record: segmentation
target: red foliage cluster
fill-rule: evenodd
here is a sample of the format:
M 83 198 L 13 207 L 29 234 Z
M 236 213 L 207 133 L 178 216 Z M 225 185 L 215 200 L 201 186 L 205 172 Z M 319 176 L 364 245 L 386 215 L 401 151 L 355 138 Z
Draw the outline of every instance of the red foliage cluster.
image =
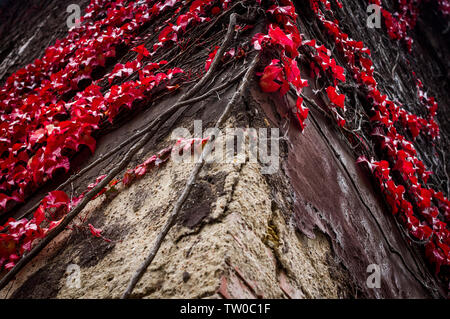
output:
M 330 102 L 329 106 L 331 111 L 335 118 L 337 123 L 340 127 L 344 127 L 345 123 L 345 120 L 334 107 L 340 107 L 344 113 L 345 111 L 345 95 L 339 93 L 337 88 L 338 82 L 345 82 L 346 78 L 344 73 L 345 69 L 337 64 L 335 60 L 331 56 L 331 51 L 323 45 L 318 45 L 316 40 L 314 39 L 302 43 L 315 49 L 315 54 L 311 54 L 313 60 L 310 65 L 311 69 L 312 77 L 319 78 L 321 77 L 320 69 L 328 74 L 332 77 L 334 86 L 329 86 L 326 90 Z
M 408 48 L 409 52 L 412 52 L 412 46 L 413 42 L 412 38 L 407 33 L 414 28 L 420 13 L 420 7 L 423 2 L 428 2 L 431 0 L 398 0 L 397 5 L 397 11 L 393 13 L 393 14 L 381 7 L 381 12 L 384 18 L 385 24 L 389 37 L 396 40 L 403 40 Z M 435 0 L 438 4 L 438 6 L 443 16 L 450 16 L 450 0 Z M 375 4 L 382 7 L 381 0 L 369 0 L 370 4 Z
M 103 95 L 99 87 L 95 82 L 80 92 L 80 81 L 92 82 L 91 75 L 95 68 L 105 66 L 106 59 L 115 57 L 116 48 L 120 45 L 129 45 L 133 42 L 140 27 L 153 19 L 166 9 L 178 5 L 176 0 L 158 1 L 151 6 L 152 1 L 133 1 L 124 6 L 125 0 L 113 1 L 92 1 L 88 7 L 79 27 L 73 28 L 65 38 L 46 50 L 44 56 L 10 76 L 0 91 L 0 212 L 10 209 L 18 202 L 23 202 L 30 194 L 53 176 L 58 169 L 68 171 L 70 167 L 69 158 L 80 149 L 80 145 L 86 145 L 93 152 L 95 148 L 95 139 L 91 136 L 99 128 L 106 118 L 112 122 L 123 106 L 131 108 L 135 101 L 150 98 L 151 90 L 161 84 L 165 85 L 168 90 L 173 89 L 169 82 L 175 74 L 183 72 L 178 67 L 161 73 L 153 73 L 166 61 L 144 64 L 143 57 L 148 58 L 154 55 L 156 49 L 162 46 L 168 41 L 166 28 L 161 31 L 158 44 L 150 53 L 142 44 L 132 50 L 138 53 L 136 60 L 115 66 L 112 72 L 104 77 L 111 83 L 117 79 L 122 79 L 139 69 L 139 81 L 129 81 L 122 84 L 113 86 Z M 202 16 L 213 1 L 203 1 L 197 0 L 192 3 L 185 14 L 180 15 L 177 20 L 176 33 L 178 38 L 190 25 L 210 19 Z M 63 97 L 75 93 L 76 95 L 72 102 L 66 102 Z M 223 1 L 223 7 L 227 6 L 230 1 Z
M 331 76 L 332 76 L 335 87 L 338 83 L 338 81 L 345 82 L 346 80 L 344 72 L 346 72 L 344 68 L 336 64 L 336 62 L 331 56 L 331 51 L 327 49 L 324 45 L 318 45 L 315 39 L 311 39 L 313 40 L 306 41 L 302 44 L 310 46 L 315 49 L 316 53 L 313 58 L 317 65 L 319 65 L 323 71 L 329 71 Z M 313 77 L 320 77 L 320 71 L 312 61 L 311 65 L 311 69 L 313 72 Z
M 269 47 L 280 49 L 280 59 L 275 59 L 266 67 L 261 75 L 260 82 L 260 86 L 263 91 L 272 93 L 279 91 L 282 96 L 288 92 L 291 84 L 295 88 L 297 95 L 297 108 L 296 115 L 302 130 L 309 110 L 303 104 L 303 100 L 300 96 L 302 88 L 308 85 L 306 80 L 302 80 L 296 58 L 300 56 L 298 50 L 302 43 L 302 39 L 296 23 L 297 15 L 292 0 L 279 1 L 280 5 L 272 5 L 267 11 L 274 22 L 269 24 L 267 34 L 258 33 L 254 37 L 252 41 L 254 48 L 258 50 Z
M 450 15 L 450 1 L 448 0 L 438 0 L 438 2 L 439 8 L 444 17 L 449 17 Z
M 11 269 L 23 253 L 30 250 L 34 241 L 45 236 L 50 230 L 59 224 L 65 214 L 69 211 L 72 206 L 70 199 L 63 191 L 53 191 L 42 200 L 41 204 L 34 214 L 34 216 L 31 220 L 23 219 L 17 221 L 12 218 L 3 226 L 0 226 L 0 231 L 7 230 L 4 232 L 0 233 L 0 267 L 4 266 L 5 269 Z
M 385 159 L 380 161 L 369 161 L 363 157 L 357 161 L 367 163 L 380 184 L 381 188 L 392 211 L 406 227 L 410 235 L 417 239 L 425 242 L 425 249 L 426 255 L 430 262 L 434 264 L 438 273 L 442 265 L 450 265 L 450 233 L 448 226 L 450 211 L 450 203 L 441 192 L 437 192 L 426 185 L 429 176 L 432 172 L 426 170 L 424 163 L 417 156 L 417 152 L 413 144 L 397 131 L 394 124 L 398 123 L 409 129 L 413 139 L 423 131 L 431 139 L 439 139 L 439 128 L 432 118 L 436 115 L 437 105 L 434 98 L 429 98 L 422 90 L 422 83 L 417 80 L 419 98 L 429 111 L 429 119 L 423 119 L 407 111 L 398 103 L 391 101 L 379 91 L 377 83 L 373 75 L 374 71 L 373 63 L 370 58 L 370 51 L 361 43 L 353 40 L 341 30 L 337 20 L 331 21 L 326 19 L 325 15 L 321 9 L 318 0 L 310 0 L 311 6 L 324 27 L 335 42 L 338 49 L 344 56 L 354 77 L 361 87 L 367 91 L 367 98 L 372 104 L 372 116 L 371 120 L 374 130 L 372 135 L 374 139 L 380 143 L 381 148 L 384 152 Z M 338 101 L 339 96 L 335 94 L 334 88 L 328 88 L 327 92 L 330 98 Z M 396 172 L 400 184 L 395 183 L 392 171 Z M 331 6 L 325 6 L 325 10 L 332 15 Z
M 269 65 L 265 67 L 260 80 L 260 86 L 263 91 L 271 93 L 279 91 L 280 95 L 285 95 L 293 84 L 297 92 L 296 115 L 302 131 L 304 128 L 304 122 L 308 114 L 308 108 L 304 106 L 302 97 L 300 97 L 301 89 L 308 85 L 306 80 L 301 80 L 300 71 L 296 60 L 300 56 L 298 51 L 299 47 L 306 45 L 312 47 L 315 51 L 314 60 L 324 72 L 329 72 L 333 79 L 335 85 L 337 85 L 338 81 L 345 82 L 344 68 L 338 65 L 335 60 L 331 57 L 331 53 L 325 46 L 317 44 L 315 39 L 303 42 L 301 35 L 296 25 L 295 20 L 297 16 L 294 5 L 291 1 L 281 1 L 282 6 L 276 5 L 271 6 L 267 11 L 273 18 L 276 22 L 269 24 L 267 35 L 260 33 L 255 35 L 253 39 L 253 44 L 255 49 L 259 50 L 265 47 L 274 47 L 280 50 L 281 59 L 273 59 Z M 335 108 L 336 106 L 345 110 L 344 102 L 345 96 L 338 93 L 335 87 L 329 87 L 327 91 L 330 101 L 330 108 L 336 119 L 339 126 L 345 126 L 345 119 L 339 114 Z M 310 64 L 315 76 L 320 76 L 320 70 L 312 63 Z M 323 1 L 326 6 L 331 8 L 329 1 Z

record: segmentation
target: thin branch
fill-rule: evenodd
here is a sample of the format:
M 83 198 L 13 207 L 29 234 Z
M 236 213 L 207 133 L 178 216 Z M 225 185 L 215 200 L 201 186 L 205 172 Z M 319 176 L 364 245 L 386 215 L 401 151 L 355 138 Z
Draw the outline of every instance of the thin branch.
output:
M 145 260 L 133 276 L 126 290 L 121 297 L 123 299 L 128 299 L 136 285 L 152 262 L 167 234 L 175 222 L 180 212 L 182 207 L 190 192 L 200 171 L 204 164 L 205 157 L 209 154 L 213 146 L 214 134 L 204 148 L 199 159 L 194 168 L 191 172 L 184 189 L 182 193 L 175 203 L 167 221 L 157 237 L 153 247 Z M 216 123 L 215 128 L 219 128 L 225 121 L 232 107 L 242 95 L 248 85 L 250 77 L 253 73 L 259 59 L 259 53 L 251 63 L 238 89 L 234 94 Z
M 242 5 L 243 7 L 243 1 L 239 1 L 241 2 L 236 3 L 231 7 L 225 11 L 214 20 L 198 38 L 183 51 L 169 61 L 165 66 L 165 67 L 172 64 L 172 63 L 178 59 L 184 54 L 188 53 L 192 48 L 196 46 L 199 40 L 204 38 L 206 34 L 215 27 L 218 22 L 226 15 L 237 7 L 237 6 Z
M 235 12 L 230 15 L 230 19 L 226 36 L 222 44 L 218 50 L 213 60 L 207 73 L 187 92 L 181 96 L 177 102 L 189 99 L 204 87 L 205 85 L 211 78 L 218 66 L 224 54 L 226 49 L 232 41 L 232 36 L 234 32 L 236 23 L 236 19 L 237 15 Z

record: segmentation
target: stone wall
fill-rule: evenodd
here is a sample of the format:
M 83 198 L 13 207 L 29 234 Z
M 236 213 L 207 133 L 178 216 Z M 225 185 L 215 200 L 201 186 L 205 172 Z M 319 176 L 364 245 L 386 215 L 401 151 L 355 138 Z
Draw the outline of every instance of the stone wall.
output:
M 262 164 L 250 162 L 248 152 L 242 161 L 234 164 L 213 163 L 204 166 L 175 226 L 169 233 L 154 261 L 138 284 L 131 297 L 140 298 L 423 298 L 436 297 L 439 287 L 417 250 L 411 248 L 365 171 L 355 165 L 356 154 L 349 148 L 335 125 L 312 109 L 304 133 L 300 134 L 296 124 L 280 116 L 294 100 L 283 100 L 262 93 L 254 79 L 244 99 L 235 105 L 232 115 L 227 121 L 226 127 L 278 127 L 282 137 L 280 170 L 270 175 L 262 174 Z M 92 201 L 80 214 L 86 221 L 103 230 L 102 234 L 112 242 L 107 242 L 73 226 L 55 239 L 46 249 L 21 271 L 15 280 L 0 292 L 1 298 L 118 298 L 124 291 L 131 277 L 147 255 L 174 203 L 182 191 L 193 165 L 176 163 L 170 160 L 127 188 L 121 189 L 115 196 L 103 195 Z M 11 20 L 18 28 L 0 41 L 0 46 L 9 50 L 0 51 L 0 79 L 39 55 L 46 42 L 65 32 L 61 1 L 48 1 L 47 9 L 39 10 L 43 25 L 37 28 L 19 27 L 19 19 Z M 173 116 L 129 165 L 133 167 L 173 142 L 170 135 L 176 127 L 186 127 L 192 131 L 193 120 L 202 119 L 205 127 L 213 125 L 236 87 L 232 87 L 218 97 L 213 96 L 190 107 L 185 114 Z M 96 154 L 82 153 L 76 160 L 81 168 L 94 161 L 174 103 L 178 96 L 170 96 L 135 116 L 130 116 L 100 137 Z M 363 34 L 361 39 L 374 51 L 376 66 L 383 72 L 390 69 L 397 45 L 376 31 L 364 29 L 364 8 L 351 0 L 354 12 L 341 12 L 351 17 L 348 21 Z M 427 87 L 435 92 L 440 105 L 440 116 L 444 136 L 448 135 L 448 98 L 443 85 L 433 79 L 432 68 L 449 68 L 439 57 L 429 57 L 433 50 L 421 44 L 416 63 Z M 99 176 L 114 167 L 125 153 L 125 149 L 103 162 L 74 182 L 66 191 L 78 194 Z M 402 87 L 400 96 L 410 97 L 413 91 L 407 79 L 403 79 L 401 62 L 393 79 L 385 77 L 383 84 L 391 85 L 390 92 Z M 381 266 L 381 289 L 370 289 L 366 284 L 368 264 L 376 264 Z M 80 267 L 81 287 L 74 287 L 68 283 L 70 264 Z M 12 214 L 17 217 L 55 186 L 56 182 L 36 194 L 28 203 Z M 314 32 L 307 19 L 303 19 L 300 6 L 300 21 L 307 38 Z M 426 20 L 420 20 L 418 32 L 433 30 Z M 314 81 L 310 79 L 311 87 L 304 91 L 319 104 L 324 103 L 313 96 Z M 236 73 L 238 69 L 229 68 L 221 71 L 220 78 Z M 200 50 L 196 55 L 202 64 L 206 53 Z M 20 8 L 21 15 L 31 14 L 28 9 Z M 57 32 L 49 34 L 52 23 Z M 378 46 L 377 37 L 381 39 L 383 46 Z M 426 63 L 433 64 L 430 68 L 423 67 Z M 445 56 L 440 50 L 435 54 Z

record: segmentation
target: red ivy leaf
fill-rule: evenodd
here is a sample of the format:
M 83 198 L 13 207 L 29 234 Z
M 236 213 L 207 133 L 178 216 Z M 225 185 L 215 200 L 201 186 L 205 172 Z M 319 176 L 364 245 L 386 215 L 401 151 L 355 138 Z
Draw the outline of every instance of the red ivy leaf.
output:
M 328 96 L 331 102 L 332 103 L 337 106 L 345 110 L 345 105 L 344 103 L 345 99 L 345 95 L 343 94 L 338 94 L 335 87 L 329 86 L 326 90 Z
M 271 64 L 266 67 L 265 68 L 262 76 L 259 83 L 261 88 L 264 92 L 272 93 L 277 91 L 282 86 L 273 80 L 282 80 L 281 75 L 283 71 L 282 67 L 275 65 L 278 64 L 279 60 L 272 60 Z
M 216 46 L 214 50 L 209 55 L 207 61 L 206 59 L 205 67 L 205 71 L 208 71 L 217 52 L 220 47 L 218 46 Z
M 92 224 L 90 224 L 88 225 L 93 236 L 96 237 L 100 238 L 102 237 L 101 234 L 102 230 L 100 229 L 95 228 Z
M 142 45 L 140 45 L 132 49 L 132 51 L 137 52 L 139 55 L 147 57 L 151 54 L 149 52 L 145 47 L 143 43 Z

